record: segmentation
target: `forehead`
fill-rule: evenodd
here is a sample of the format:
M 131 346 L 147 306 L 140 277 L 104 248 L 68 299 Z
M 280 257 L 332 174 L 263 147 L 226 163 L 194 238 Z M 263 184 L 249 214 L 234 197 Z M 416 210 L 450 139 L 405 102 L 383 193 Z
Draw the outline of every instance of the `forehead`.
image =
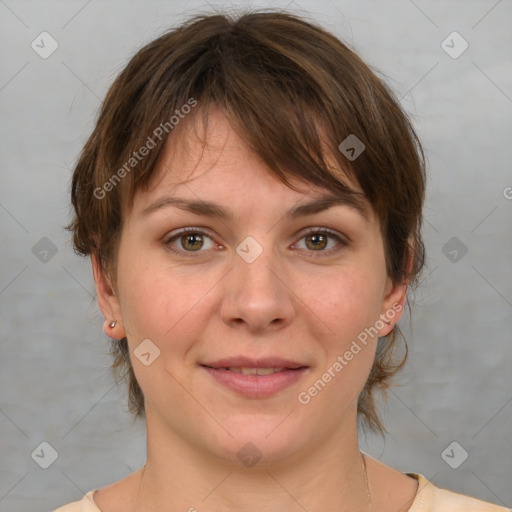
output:
M 198 110 L 170 134 L 162 151 L 147 189 L 137 191 L 134 197 L 134 213 L 140 214 L 148 210 L 148 206 L 155 206 L 161 195 L 187 197 L 199 203 L 201 199 L 214 196 L 223 203 L 239 195 L 252 196 L 261 203 L 270 198 L 279 202 L 296 202 L 305 197 L 316 198 L 328 198 L 333 203 L 337 198 L 340 204 L 346 204 L 354 207 L 369 220 L 373 212 L 358 183 L 341 170 L 333 158 L 327 159 L 329 167 L 341 177 L 342 182 L 360 195 L 351 197 L 335 194 L 330 190 L 307 181 L 303 177 L 295 176 L 291 171 L 287 173 L 287 179 L 294 189 L 289 187 L 279 179 L 241 137 L 221 110 L 214 107 L 208 110 L 206 125 Z M 227 207 L 224 216 L 230 216 Z

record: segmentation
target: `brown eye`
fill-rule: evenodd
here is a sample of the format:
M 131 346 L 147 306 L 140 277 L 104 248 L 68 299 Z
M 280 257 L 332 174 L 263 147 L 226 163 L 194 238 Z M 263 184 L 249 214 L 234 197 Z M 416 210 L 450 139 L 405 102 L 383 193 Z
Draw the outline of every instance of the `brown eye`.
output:
M 296 244 L 297 247 L 306 251 L 309 253 L 318 253 L 318 256 L 329 255 L 338 251 L 339 251 L 348 245 L 343 236 L 326 228 L 310 228 L 300 239 L 298 244 Z
M 197 229 L 191 228 L 186 228 L 177 233 L 173 236 L 167 239 L 164 243 L 171 251 L 180 254 L 185 255 L 193 253 L 204 253 L 206 249 L 210 249 L 214 248 L 215 244 L 211 237 L 207 233 Z
M 181 236 L 180 238 L 182 246 L 185 250 L 190 250 L 195 251 L 201 249 L 204 243 L 202 239 L 202 235 L 198 233 L 194 233 L 192 234 L 186 234 Z
M 316 250 L 318 249 L 323 250 L 327 246 L 328 238 L 325 234 L 321 233 L 313 233 L 305 237 L 306 241 L 306 245 L 309 249 Z

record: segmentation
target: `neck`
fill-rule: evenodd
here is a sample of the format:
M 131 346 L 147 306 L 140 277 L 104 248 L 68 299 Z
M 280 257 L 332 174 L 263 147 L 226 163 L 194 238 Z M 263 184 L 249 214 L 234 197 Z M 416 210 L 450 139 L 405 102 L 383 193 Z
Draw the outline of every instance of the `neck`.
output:
M 153 415 L 147 415 L 147 462 L 140 475 L 134 511 L 147 510 L 180 510 L 192 512 L 203 510 L 214 512 L 229 510 L 243 510 L 247 512 L 260 512 L 262 507 L 269 512 L 287 510 L 335 510 L 340 512 L 371 511 L 372 507 L 363 459 L 359 449 L 357 433 L 357 418 L 355 413 L 347 419 L 343 427 L 303 446 L 299 453 L 280 458 L 276 456 L 265 459 L 251 467 L 244 467 L 236 457 L 222 459 L 172 433 Z

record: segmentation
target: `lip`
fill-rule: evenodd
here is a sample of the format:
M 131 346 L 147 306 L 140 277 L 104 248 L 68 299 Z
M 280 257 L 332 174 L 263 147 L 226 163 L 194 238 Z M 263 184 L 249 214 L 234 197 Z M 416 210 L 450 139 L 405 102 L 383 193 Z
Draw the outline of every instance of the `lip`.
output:
M 278 357 L 266 357 L 257 359 L 244 356 L 237 356 L 201 364 L 202 368 L 207 372 L 218 382 L 237 394 L 251 398 L 265 398 L 274 395 L 298 382 L 310 368 L 299 362 Z M 283 370 L 269 375 L 246 375 L 227 370 L 228 367 L 263 368 L 283 368 Z
M 257 359 L 241 356 L 222 359 L 212 362 L 202 363 L 202 366 L 210 367 L 215 369 L 231 367 L 261 368 L 280 367 L 287 369 L 298 369 L 308 366 L 299 362 L 277 357 L 268 357 Z
M 222 368 L 214 368 L 202 365 L 202 368 L 214 378 L 218 382 L 238 394 L 250 398 L 265 398 L 274 395 L 298 382 L 309 369 L 308 367 L 301 367 L 296 369 L 284 368 L 282 371 L 268 375 L 246 375 L 238 373 Z M 235 366 L 230 364 L 229 366 Z

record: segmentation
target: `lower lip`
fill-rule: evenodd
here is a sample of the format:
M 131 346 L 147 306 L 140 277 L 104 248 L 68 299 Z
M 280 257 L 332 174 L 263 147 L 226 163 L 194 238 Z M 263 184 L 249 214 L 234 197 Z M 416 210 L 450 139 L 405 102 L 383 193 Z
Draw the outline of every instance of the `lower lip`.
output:
M 308 368 L 292 369 L 288 369 L 268 375 L 259 376 L 255 375 L 246 375 L 223 369 L 216 369 L 204 366 L 202 367 L 219 382 L 239 394 L 253 398 L 265 398 L 277 393 L 294 384 L 304 375 Z

